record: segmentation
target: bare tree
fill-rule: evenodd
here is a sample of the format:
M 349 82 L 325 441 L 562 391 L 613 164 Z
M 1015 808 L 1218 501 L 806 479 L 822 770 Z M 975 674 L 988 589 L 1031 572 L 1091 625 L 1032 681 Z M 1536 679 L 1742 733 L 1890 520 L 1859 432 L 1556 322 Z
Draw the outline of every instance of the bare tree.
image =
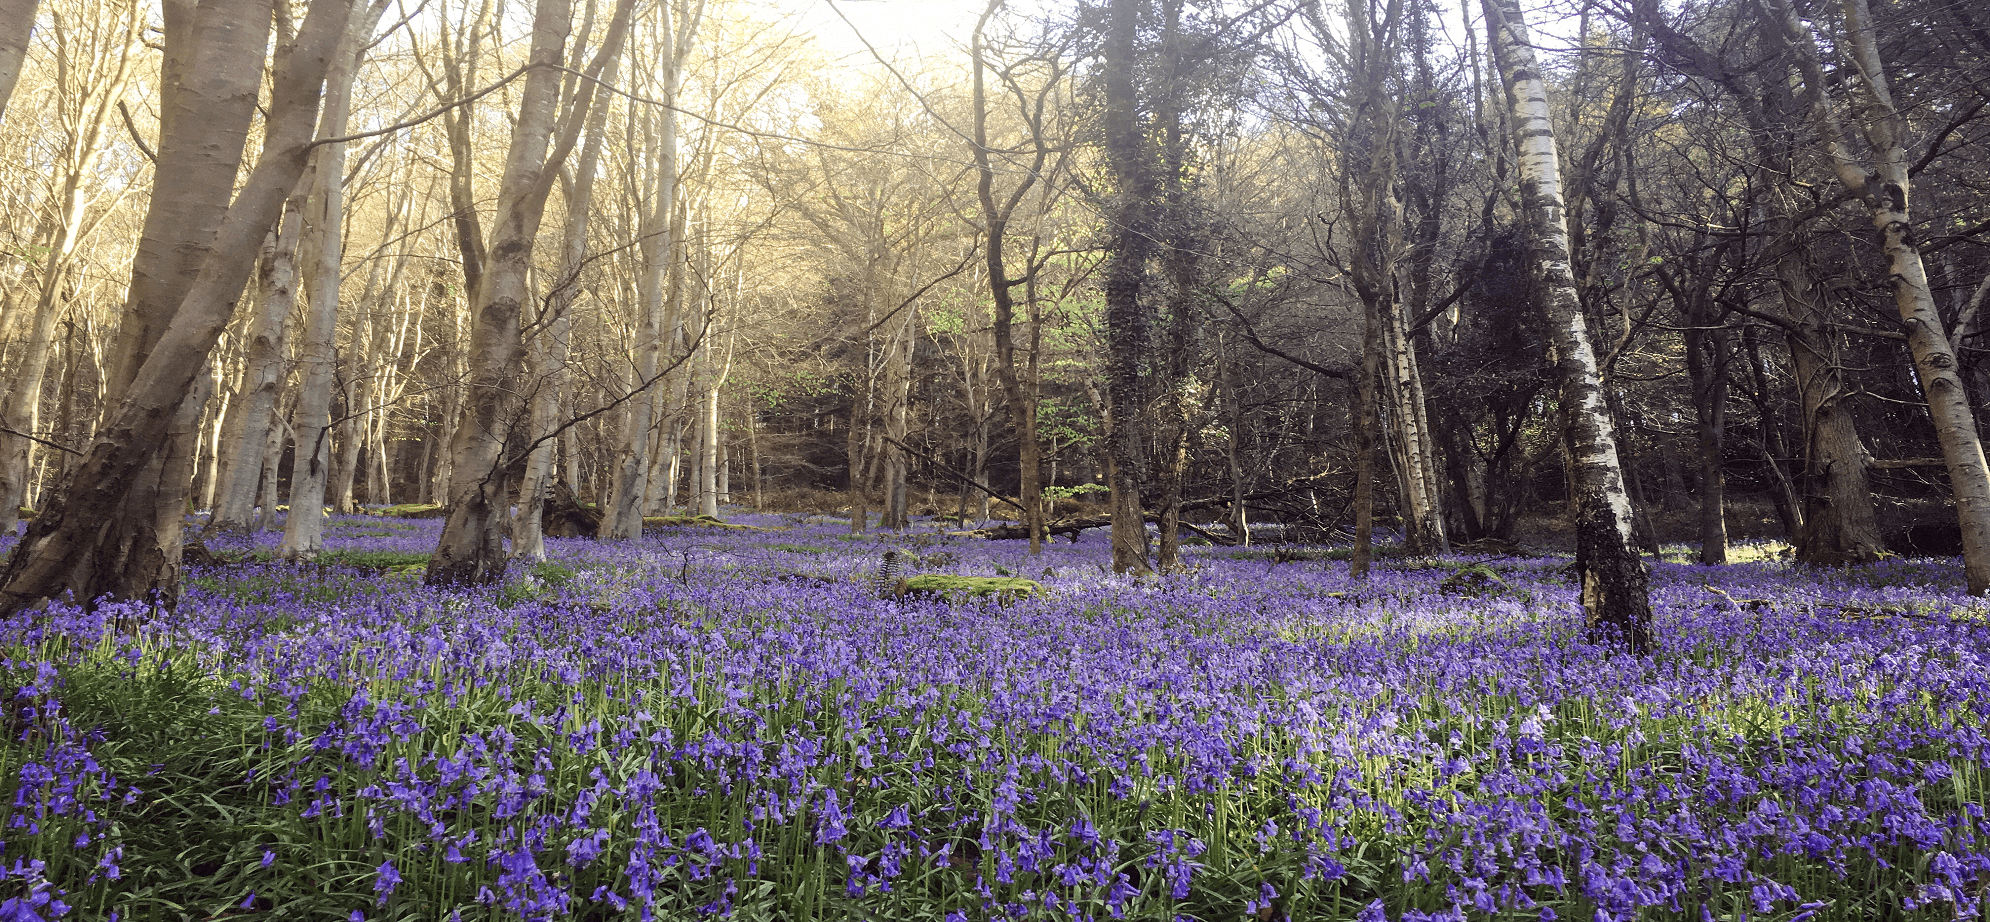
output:
M 44 380 L 54 348 L 56 327 L 66 307 L 57 294 L 74 282 L 70 276 L 75 248 L 88 231 L 86 212 L 111 113 L 130 81 L 141 18 L 134 4 L 104 4 L 94 11 L 100 18 L 80 30 L 60 16 L 54 24 L 58 71 L 68 77 L 54 88 L 63 141 L 57 160 L 60 169 L 56 199 L 41 222 L 36 246 L 38 283 L 30 331 L 20 363 L 14 369 L 0 406 L 0 535 L 14 534 L 31 473 L 30 456 L 39 426 Z
M 501 580 L 507 567 L 502 540 L 510 496 L 502 453 L 515 408 L 508 396 L 525 349 L 518 324 L 530 292 L 528 276 L 537 231 L 560 166 L 577 141 L 607 60 L 620 53 L 634 0 L 619 0 L 603 41 L 562 120 L 558 103 L 571 18 L 568 0 L 538 0 L 529 63 L 486 252 L 490 259 L 473 293 L 470 375 L 461 414 L 449 447 L 453 468 L 447 492 L 448 517 L 425 576 L 430 585 L 482 585 Z
M 1517 147 L 1521 202 L 1531 241 L 1536 301 L 1547 323 L 1560 393 L 1560 406 L 1576 512 L 1577 565 L 1582 581 L 1581 599 L 1592 639 L 1620 644 L 1641 655 L 1652 648 L 1647 568 L 1635 548 L 1631 505 L 1617 451 L 1615 431 L 1570 264 L 1569 235 L 1561 188 L 1560 169 L 1547 88 L 1535 59 L 1528 30 L 1516 0 L 1482 0 L 1489 42 L 1507 94 L 1512 135 Z
M 0 610 L 14 611 L 70 592 L 86 603 L 103 596 L 177 600 L 185 483 L 175 492 L 157 471 L 167 438 L 239 299 L 261 242 L 308 161 L 324 75 L 349 18 L 352 0 L 313 0 L 294 41 L 279 49 L 261 156 L 238 194 L 233 191 L 268 40 L 271 5 L 253 0 L 178 0 L 167 4 L 162 96 L 167 100 L 156 171 L 177 181 L 156 184 L 147 220 L 147 242 L 134 263 L 127 321 L 120 331 L 109 378 L 112 408 L 85 458 L 56 499 L 35 519 L 0 580 Z

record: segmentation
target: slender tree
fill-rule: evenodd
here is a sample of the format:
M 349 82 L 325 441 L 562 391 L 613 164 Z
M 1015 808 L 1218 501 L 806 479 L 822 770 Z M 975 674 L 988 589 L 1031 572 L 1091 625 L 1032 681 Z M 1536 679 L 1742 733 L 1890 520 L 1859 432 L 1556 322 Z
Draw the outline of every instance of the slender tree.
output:
M 1562 197 L 1559 161 L 1546 84 L 1535 60 L 1528 30 L 1516 0 L 1482 0 L 1489 44 L 1507 94 L 1511 129 L 1516 146 L 1522 209 L 1530 238 L 1536 300 L 1549 331 L 1576 514 L 1577 566 L 1581 580 L 1581 600 L 1592 639 L 1619 644 L 1641 655 L 1652 648 L 1647 568 L 1635 548 L 1632 509 L 1619 459 L 1613 422 L 1602 388 L 1600 371 L 1571 271 L 1568 224 Z
M 1872 15 L 1866 0 L 1839 0 L 1844 29 L 1839 41 L 1857 78 L 1844 81 L 1852 88 L 1870 158 L 1854 155 L 1819 58 L 1817 41 L 1787 0 L 1760 0 L 1765 17 L 1795 64 L 1818 144 L 1838 182 L 1866 208 L 1887 264 L 1888 278 L 1945 460 L 1960 526 L 1967 583 L 1972 595 L 1990 594 L 1990 473 L 1952 345 L 1931 290 L 1910 214 L 1912 181 L 1907 124 L 1897 105 L 1878 46 Z

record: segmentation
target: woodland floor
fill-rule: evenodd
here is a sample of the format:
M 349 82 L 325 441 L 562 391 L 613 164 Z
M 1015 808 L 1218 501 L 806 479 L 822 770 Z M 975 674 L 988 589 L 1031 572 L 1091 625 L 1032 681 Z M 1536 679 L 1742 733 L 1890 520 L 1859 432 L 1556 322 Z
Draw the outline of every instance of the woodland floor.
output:
M 1742 545 L 1732 566 L 1654 565 L 1660 651 L 1642 660 L 1582 644 L 1566 557 L 1384 559 L 1368 581 L 1350 581 L 1339 548 L 1189 548 L 1190 573 L 1156 581 L 1111 576 L 1102 532 L 1027 557 L 1023 543 L 948 538 L 933 527 L 853 536 L 834 519 L 734 514 L 748 529 L 660 528 L 637 543 L 549 540 L 552 556 L 489 590 L 449 593 L 423 587 L 419 575 L 439 521 L 337 517 L 326 561 L 304 569 L 266 560 L 273 537 L 214 545 L 235 563 L 195 571 L 178 613 L 60 608 L 0 622 L 0 919 L 1004 919 L 1950 919 L 1978 914 L 1990 873 L 1983 805 L 1990 775 L 1990 622 L 1962 591 L 1958 560 L 1897 560 L 1844 572 L 1796 569 L 1769 545 Z M 876 598 L 875 574 L 885 549 L 906 552 L 904 574 L 1029 578 L 1041 591 L 1022 599 Z

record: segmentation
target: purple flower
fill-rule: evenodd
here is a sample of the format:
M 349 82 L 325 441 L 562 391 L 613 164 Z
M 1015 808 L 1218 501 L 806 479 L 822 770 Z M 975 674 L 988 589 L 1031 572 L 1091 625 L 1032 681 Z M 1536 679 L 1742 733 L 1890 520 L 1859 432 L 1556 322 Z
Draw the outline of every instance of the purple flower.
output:
M 390 859 L 378 867 L 374 889 L 379 895 L 375 905 L 384 905 L 388 898 L 402 880 L 401 876 Z

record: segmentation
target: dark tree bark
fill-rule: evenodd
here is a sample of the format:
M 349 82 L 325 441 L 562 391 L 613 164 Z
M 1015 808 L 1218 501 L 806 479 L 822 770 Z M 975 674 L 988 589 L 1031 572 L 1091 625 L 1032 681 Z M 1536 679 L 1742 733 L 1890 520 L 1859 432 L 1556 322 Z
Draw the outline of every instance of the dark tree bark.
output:
M 1141 299 L 1149 260 L 1160 223 L 1156 207 L 1159 191 L 1136 84 L 1139 21 L 1145 4 L 1139 0 L 1113 0 L 1108 4 L 1103 76 L 1105 153 L 1113 186 L 1108 207 L 1108 261 L 1103 285 L 1107 329 L 1108 453 L 1111 488 L 1113 569 L 1120 573 L 1151 573 L 1141 496 L 1146 469 L 1145 389 L 1142 372 L 1149 346 L 1151 322 Z

